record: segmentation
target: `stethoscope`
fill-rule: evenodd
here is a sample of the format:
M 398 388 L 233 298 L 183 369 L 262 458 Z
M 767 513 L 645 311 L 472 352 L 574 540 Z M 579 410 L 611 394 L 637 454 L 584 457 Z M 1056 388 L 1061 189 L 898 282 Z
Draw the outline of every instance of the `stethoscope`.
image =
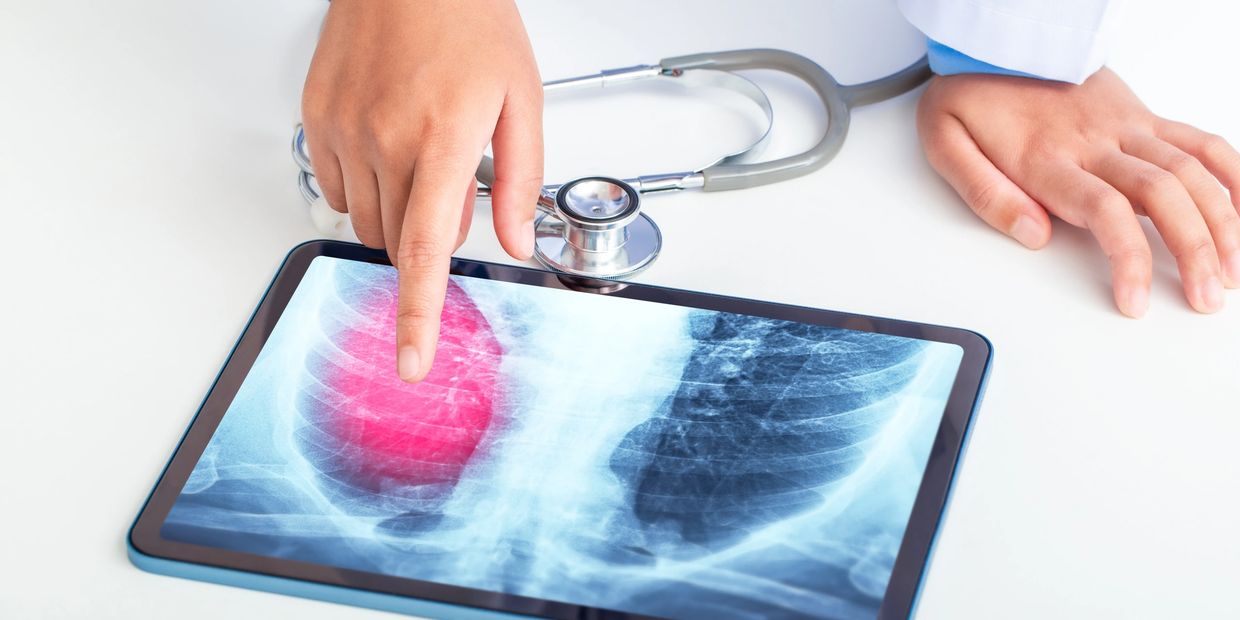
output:
M 655 222 L 641 210 L 640 194 L 687 189 L 722 191 L 765 185 L 805 175 L 826 165 L 840 150 L 846 137 L 852 107 L 889 99 L 913 89 L 930 77 L 930 72 L 925 58 L 898 72 L 878 80 L 846 86 L 840 84 L 820 65 L 798 54 L 774 49 L 752 49 L 690 55 L 664 59 L 656 65 L 641 65 L 544 83 L 545 92 L 552 93 L 652 79 L 671 79 L 686 87 L 711 86 L 731 90 L 756 104 L 766 118 L 766 127 L 752 144 L 692 171 L 646 175 L 624 179 L 596 176 L 575 179 L 559 185 L 544 185 L 538 200 L 539 215 L 535 224 L 535 258 L 554 273 L 590 279 L 614 280 L 629 277 L 650 266 L 662 249 L 662 236 Z M 803 153 L 765 161 L 755 161 L 770 137 L 774 117 L 771 103 L 762 88 L 733 71 L 755 69 L 779 70 L 799 78 L 814 90 L 826 111 L 827 127 L 818 142 Z M 312 218 L 323 233 L 340 231 L 348 218 L 329 209 L 316 187 L 301 125 L 297 125 L 292 145 L 293 157 L 300 169 L 298 181 L 302 196 L 311 204 Z M 480 198 L 489 196 L 489 187 L 494 181 L 493 161 L 484 155 L 477 172 Z

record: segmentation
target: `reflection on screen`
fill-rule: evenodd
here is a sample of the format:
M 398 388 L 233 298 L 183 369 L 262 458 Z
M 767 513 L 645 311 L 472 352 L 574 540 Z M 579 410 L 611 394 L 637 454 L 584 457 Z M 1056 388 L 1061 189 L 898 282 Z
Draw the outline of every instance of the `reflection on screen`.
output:
M 963 352 L 957 346 L 839 329 L 454 276 L 449 286 L 439 350 L 427 381 L 407 386 L 395 374 L 394 330 L 396 278 L 392 268 L 323 257 L 314 260 L 161 529 L 167 539 L 416 579 L 659 616 L 760 618 L 793 617 L 874 618 L 882 600 L 933 438 Z

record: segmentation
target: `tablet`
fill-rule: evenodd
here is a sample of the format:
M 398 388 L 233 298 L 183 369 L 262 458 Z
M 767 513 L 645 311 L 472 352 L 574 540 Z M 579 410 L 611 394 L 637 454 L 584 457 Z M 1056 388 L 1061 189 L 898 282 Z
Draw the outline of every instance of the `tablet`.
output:
M 156 572 L 434 617 L 546 616 L 560 618 L 902 618 L 911 615 L 992 354 L 988 341 L 971 331 L 632 284 L 603 293 L 574 291 L 546 271 L 454 259 L 433 371 L 420 384 L 404 384 L 396 375 L 394 335 L 398 278 L 383 253 L 346 243 L 315 241 L 295 248 L 284 262 L 130 531 L 130 556 L 139 567 Z

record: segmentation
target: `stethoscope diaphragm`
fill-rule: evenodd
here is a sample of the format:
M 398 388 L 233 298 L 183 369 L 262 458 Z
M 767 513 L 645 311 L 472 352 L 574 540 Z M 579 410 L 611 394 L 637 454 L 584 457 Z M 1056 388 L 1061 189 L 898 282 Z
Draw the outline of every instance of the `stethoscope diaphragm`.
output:
M 648 267 L 659 254 L 662 244 L 661 232 L 650 217 L 640 212 L 640 195 L 628 182 L 608 177 L 584 177 L 562 185 L 555 192 L 553 211 L 542 213 L 536 221 L 534 253 L 537 260 L 551 270 L 575 276 L 609 279 L 629 277 Z

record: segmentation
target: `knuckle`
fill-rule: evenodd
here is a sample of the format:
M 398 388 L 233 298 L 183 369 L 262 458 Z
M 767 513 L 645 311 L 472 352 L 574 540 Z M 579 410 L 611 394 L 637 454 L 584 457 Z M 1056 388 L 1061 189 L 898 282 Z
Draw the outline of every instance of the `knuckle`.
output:
M 1184 152 L 1176 152 L 1170 156 L 1166 163 L 1166 169 L 1173 174 L 1180 178 L 1193 180 L 1194 182 L 1200 179 L 1203 169 L 1201 164 L 1198 159 Z
M 394 115 L 390 113 L 382 107 L 375 106 L 368 109 L 359 115 L 358 121 L 366 133 L 374 138 L 388 133 L 390 128 L 394 123 Z
M 380 111 L 373 111 L 366 116 L 364 122 L 365 132 L 375 154 L 379 160 L 385 164 L 396 164 L 407 162 L 411 157 L 415 147 L 416 141 L 397 115 Z
M 1210 257 L 1215 257 L 1217 253 L 1213 240 L 1207 236 L 1195 236 L 1186 240 L 1173 250 L 1173 254 L 1176 259 L 1200 259 Z
M 526 192 L 535 192 L 542 187 L 544 178 L 541 169 L 532 167 L 503 165 L 496 168 L 495 179 L 496 184 L 501 184 L 518 188 Z
M 1151 168 L 1140 173 L 1135 182 L 1137 192 L 1144 197 L 1156 200 L 1170 198 L 1176 193 L 1177 188 L 1182 185 L 1174 174 L 1160 168 Z
M 408 168 L 412 160 L 415 147 L 413 141 L 406 136 L 395 131 L 381 131 L 374 134 L 373 139 L 373 150 L 379 165 L 385 171 L 399 170 Z
M 1219 135 L 1215 134 L 1206 134 L 1202 142 L 1202 152 L 1206 157 L 1217 160 L 1227 160 L 1233 158 L 1235 153 L 1231 146 L 1226 139 Z
M 329 123 L 332 119 L 332 106 L 326 98 L 317 96 L 312 96 L 308 93 L 303 98 L 301 107 L 301 111 L 303 122 L 307 127 L 317 127 Z
M 409 324 L 418 325 L 432 322 L 435 318 L 432 307 L 425 298 L 415 298 L 410 300 L 399 308 L 397 312 L 397 320 L 398 324 Z
M 338 137 L 341 144 L 354 149 L 368 138 L 368 129 L 358 113 L 351 110 L 347 112 L 338 112 L 334 115 L 335 133 Z
M 322 107 L 318 106 L 313 107 L 303 106 L 301 114 L 303 126 L 306 132 L 308 137 L 318 132 L 319 128 L 327 126 L 331 123 L 331 118 L 326 109 Z
M 431 324 L 437 324 L 443 303 L 442 297 L 437 299 L 424 288 L 405 288 L 400 291 L 400 298 L 396 314 L 398 324 L 416 325 Z
M 1051 140 L 1043 139 L 1035 139 L 1029 143 L 1023 154 L 1022 161 L 1029 169 L 1036 169 L 1045 165 L 1049 162 L 1062 159 L 1063 147 Z
M 974 183 L 966 192 L 965 200 L 973 209 L 975 213 L 984 219 L 988 219 L 1001 211 L 1000 191 L 998 184 L 991 182 Z
M 459 122 L 453 119 L 451 115 L 438 113 L 427 115 L 420 124 L 419 133 L 424 148 L 437 151 L 447 150 L 459 141 L 464 132 L 463 132 Z
M 1223 208 L 1216 218 L 1216 225 L 1227 234 L 1240 240 L 1240 213 L 1233 209 Z
M 398 246 L 397 255 L 397 267 L 402 270 L 411 270 L 417 272 L 425 272 L 436 268 L 443 259 L 451 253 L 446 244 L 438 240 L 427 238 L 403 239 Z
M 1131 206 L 1128 200 L 1124 196 L 1114 189 L 1107 186 L 1089 190 L 1085 198 L 1085 202 L 1092 211 L 1103 213 L 1115 213 L 1123 211 L 1131 211 Z
M 1225 235 L 1217 239 L 1215 244 L 1219 253 L 1220 257 L 1224 256 L 1228 256 L 1240 251 L 1240 235 Z
M 1130 264 L 1143 265 L 1152 263 L 1152 255 L 1150 249 L 1144 245 L 1135 243 L 1126 243 L 1113 250 L 1108 254 L 1108 258 L 1113 265 L 1126 265 Z
M 541 83 L 537 78 L 522 83 L 508 92 L 505 110 L 521 110 L 536 114 L 541 112 L 544 102 L 544 90 Z
M 436 174 L 448 173 L 463 167 L 474 168 L 483 154 L 484 144 L 478 146 L 476 151 L 469 145 L 472 141 L 467 128 L 461 126 L 459 121 L 444 119 L 426 121 L 417 135 L 417 144 L 413 149 L 417 154 L 419 170 Z

